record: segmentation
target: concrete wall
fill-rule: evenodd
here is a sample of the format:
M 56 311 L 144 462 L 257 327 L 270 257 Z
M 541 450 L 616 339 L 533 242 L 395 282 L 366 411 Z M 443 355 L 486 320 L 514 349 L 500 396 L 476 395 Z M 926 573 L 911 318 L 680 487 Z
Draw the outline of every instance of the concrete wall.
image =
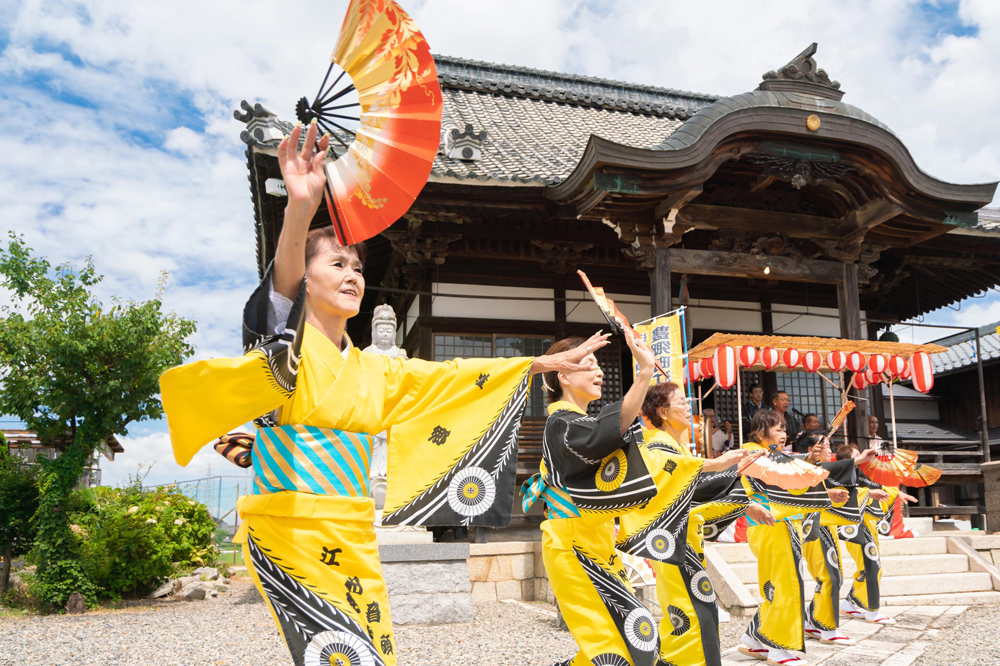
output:
M 416 543 L 412 544 L 387 544 L 379 546 L 379 555 L 390 599 L 393 624 L 440 624 L 470 622 L 473 615 L 471 591 L 467 561 L 469 557 L 469 543 Z
M 506 599 L 525 600 L 540 600 L 554 603 L 554 597 L 551 591 L 542 561 L 541 542 L 536 541 L 470 544 L 470 555 L 468 563 L 469 578 L 472 588 L 473 601 L 501 601 Z

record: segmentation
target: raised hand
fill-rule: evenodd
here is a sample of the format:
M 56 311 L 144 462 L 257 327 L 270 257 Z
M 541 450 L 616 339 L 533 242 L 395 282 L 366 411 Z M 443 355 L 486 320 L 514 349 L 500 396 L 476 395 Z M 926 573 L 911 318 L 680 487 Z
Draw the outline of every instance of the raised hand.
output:
M 633 331 L 626 331 L 625 338 L 627 344 L 632 354 L 639 366 L 639 372 L 647 371 L 651 375 L 656 363 L 655 358 L 649 346 Z
M 328 148 L 330 139 L 328 135 L 321 137 L 317 143 L 317 126 L 315 121 L 308 126 L 303 147 L 299 152 L 298 145 L 303 129 L 303 125 L 297 125 L 278 147 L 278 160 L 288 196 L 288 206 L 306 206 L 314 212 L 323 197 L 325 185 L 325 173 L 323 167 L 323 161 Z
M 588 357 L 599 349 L 607 345 L 609 335 L 598 332 L 591 337 L 578 347 L 560 353 L 540 356 L 535 358 L 531 371 L 533 373 L 555 371 L 569 373 L 591 370 L 596 366 L 593 359 Z

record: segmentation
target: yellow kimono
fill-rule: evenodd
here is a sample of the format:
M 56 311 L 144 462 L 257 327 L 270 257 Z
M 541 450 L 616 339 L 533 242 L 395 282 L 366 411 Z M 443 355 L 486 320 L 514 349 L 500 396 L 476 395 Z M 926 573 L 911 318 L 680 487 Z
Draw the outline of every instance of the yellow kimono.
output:
M 803 541 L 803 555 L 808 569 L 815 582 L 814 594 L 808 605 L 807 612 L 809 623 L 819 631 L 833 631 L 839 627 L 840 590 L 843 578 L 838 527 L 857 527 L 862 520 L 863 510 L 858 501 L 859 491 L 864 495 L 868 491 L 857 488 L 858 480 L 857 471 L 853 466 L 853 461 L 845 468 L 848 461 L 836 463 L 820 463 L 826 467 L 842 466 L 838 480 L 832 472 L 826 483 L 843 487 L 850 493 L 849 501 L 809 515 L 802 521 Z
M 540 498 L 545 500 L 548 519 L 541 524 L 544 565 L 561 612 L 580 651 L 564 664 L 575 666 L 654 666 L 657 659 L 657 632 L 654 617 L 634 595 L 615 549 L 614 518 L 634 507 L 646 503 L 657 491 L 643 454 L 628 456 L 624 447 L 637 446 L 642 442 L 638 420 L 623 437 L 620 431 L 620 401 L 606 406 L 595 419 L 567 401 L 551 404 L 544 433 L 541 471 L 522 485 L 524 511 Z
M 445 363 L 395 359 L 361 352 L 353 346 L 344 354 L 323 333 L 304 322 L 304 282 L 283 332 L 272 336 L 262 323 L 269 274 L 245 308 L 245 356 L 201 361 L 168 370 L 159 381 L 176 459 L 183 465 L 205 444 L 247 421 L 271 412 L 268 426 L 259 428 L 252 455 L 255 472 L 254 494 L 240 498 L 238 509 L 243 522 L 239 537 L 250 574 L 266 599 L 296 665 L 328 663 L 390 665 L 396 663 L 392 626 L 373 526 L 374 502 L 367 496 L 372 433 L 389 430 L 388 492 L 384 511 L 384 522 L 396 524 L 501 525 L 509 521 L 513 498 L 517 435 L 527 391 L 532 358 L 461 360 Z
M 869 489 L 879 489 L 879 485 L 865 478 L 868 488 L 859 488 L 859 502 L 861 506 L 863 518 L 859 525 L 839 527 L 840 537 L 844 539 L 847 552 L 855 562 L 857 570 L 847 600 L 863 610 L 871 612 L 878 611 L 880 607 L 880 590 L 881 568 L 879 548 L 879 534 L 878 523 L 893 504 L 899 493 L 899 488 L 887 486 L 880 488 L 889 494 L 889 498 L 881 503 L 873 501 L 869 495 Z
M 759 524 L 748 518 L 748 543 L 758 563 L 758 587 L 763 600 L 746 632 L 750 637 L 771 648 L 796 651 L 804 651 L 804 602 L 803 577 L 805 565 L 802 554 L 801 519 L 807 514 L 831 508 L 832 504 L 822 484 L 811 488 L 788 491 L 765 484 L 758 480 L 744 476 L 743 483 L 751 500 L 769 509 L 777 521 L 773 526 Z M 751 442 L 743 445 L 744 449 L 755 451 L 765 449 L 761 444 Z
M 621 516 L 618 543 L 619 550 L 649 559 L 656 574 L 657 598 L 664 616 L 660 624 L 659 662 L 679 666 L 722 666 L 718 610 L 714 591 L 704 564 L 704 536 L 706 521 L 711 521 L 713 533 L 718 534 L 717 525 L 725 520 L 734 521 L 745 509 L 748 500 L 742 490 L 730 497 L 730 492 L 738 483 L 735 471 L 703 474 L 704 459 L 694 456 L 663 430 L 654 429 L 643 431 L 648 458 L 659 493 L 648 505 Z M 705 498 L 698 503 L 700 493 Z

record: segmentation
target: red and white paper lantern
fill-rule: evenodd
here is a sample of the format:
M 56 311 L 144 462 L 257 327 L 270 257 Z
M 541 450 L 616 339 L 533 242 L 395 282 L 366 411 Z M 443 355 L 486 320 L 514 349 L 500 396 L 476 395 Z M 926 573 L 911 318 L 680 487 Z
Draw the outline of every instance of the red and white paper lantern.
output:
M 810 350 L 803 354 L 802 361 L 802 366 L 809 372 L 816 372 L 820 367 L 822 363 L 822 358 L 818 352 Z
M 882 374 L 869 367 L 869 368 L 864 371 L 863 375 L 867 384 L 872 385 L 879 384 L 882 380 Z
M 719 386 L 723 388 L 729 388 L 735 384 L 738 370 L 737 357 L 736 349 L 724 344 L 717 347 L 713 355 L 713 365 L 714 375 Z
M 697 362 L 693 362 L 695 363 L 690 363 L 686 366 L 685 371 L 689 382 L 698 382 L 701 378 L 700 364 Z
M 858 373 L 863 372 L 866 366 L 866 360 L 863 354 L 855 351 L 847 354 L 846 367 L 853 372 Z
M 778 351 L 769 347 L 767 347 L 760 350 L 760 359 L 762 364 L 766 370 L 770 370 L 776 366 L 780 360 L 780 355 Z
M 830 352 L 827 356 L 827 365 L 833 372 L 840 372 L 846 366 L 847 356 L 844 352 L 835 350 Z
M 749 367 L 754 365 L 757 361 L 759 357 L 759 352 L 754 346 L 744 346 L 740 348 L 738 356 L 740 363 L 743 367 Z
M 894 355 L 888 360 L 887 369 L 892 378 L 900 378 L 906 372 L 907 362 L 902 356 Z
M 902 371 L 899 376 L 899 379 L 903 380 L 907 380 L 911 378 L 912 374 L 912 366 L 910 361 L 905 361 L 905 365 Z
M 923 393 L 927 393 L 932 389 L 934 382 L 932 365 L 929 355 L 924 352 L 915 352 L 910 360 L 913 387 L 917 390 Z
M 782 355 L 782 359 L 785 365 L 790 369 L 796 367 L 799 363 L 801 359 L 801 355 L 799 351 L 795 349 L 789 348 L 784 351 Z
M 864 372 L 858 372 L 860 373 L 855 373 L 852 380 L 852 384 L 859 390 L 863 390 L 867 387 L 869 383 L 866 378 Z
M 702 378 L 712 377 L 714 372 L 713 364 L 714 364 L 712 356 L 701 360 L 700 363 L 700 369 Z
M 887 358 L 881 354 L 872 354 L 868 361 L 868 368 L 874 372 L 880 374 L 884 373 L 888 366 Z

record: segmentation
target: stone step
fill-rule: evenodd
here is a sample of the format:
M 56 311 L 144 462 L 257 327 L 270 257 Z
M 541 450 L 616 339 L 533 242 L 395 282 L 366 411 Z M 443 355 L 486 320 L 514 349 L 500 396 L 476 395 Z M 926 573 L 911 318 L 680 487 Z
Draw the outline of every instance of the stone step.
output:
M 925 595 L 954 595 L 962 593 L 981 593 L 993 591 L 992 580 L 987 572 L 967 572 L 960 573 L 883 577 L 880 583 L 880 596 L 885 598 L 894 597 L 917 598 L 909 605 L 919 605 L 923 603 L 919 601 Z M 748 589 L 759 604 L 763 601 L 758 585 L 748 585 Z M 815 584 L 811 581 L 805 581 L 804 586 L 805 599 L 809 599 L 814 592 Z M 846 595 L 852 583 L 848 578 L 842 588 L 842 597 Z M 964 603 L 955 600 L 955 604 Z M 895 605 L 902 605 L 901 601 Z
M 963 605 L 1000 604 L 1000 591 L 977 591 L 960 593 L 893 596 L 882 596 L 880 600 L 882 606 L 908 606 L 919 605 L 942 606 Z
M 887 556 L 882 557 L 883 579 L 894 576 L 954 573 L 960 573 L 969 571 L 967 556 L 959 554 L 938 554 L 936 555 L 921 555 Z M 743 584 L 756 584 L 758 580 L 758 568 L 756 562 L 744 562 L 730 565 Z M 856 571 L 855 561 L 842 549 L 842 569 L 845 577 L 852 577 Z M 807 571 L 807 579 L 812 580 Z
M 880 552 L 882 556 L 925 555 L 948 554 L 947 543 L 945 537 L 919 537 L 910 539 L 880 539 Z M 732 564 L 756 561 L 747 543 L 716 543 L 705 545 L 717 550 L 728 563 Z

